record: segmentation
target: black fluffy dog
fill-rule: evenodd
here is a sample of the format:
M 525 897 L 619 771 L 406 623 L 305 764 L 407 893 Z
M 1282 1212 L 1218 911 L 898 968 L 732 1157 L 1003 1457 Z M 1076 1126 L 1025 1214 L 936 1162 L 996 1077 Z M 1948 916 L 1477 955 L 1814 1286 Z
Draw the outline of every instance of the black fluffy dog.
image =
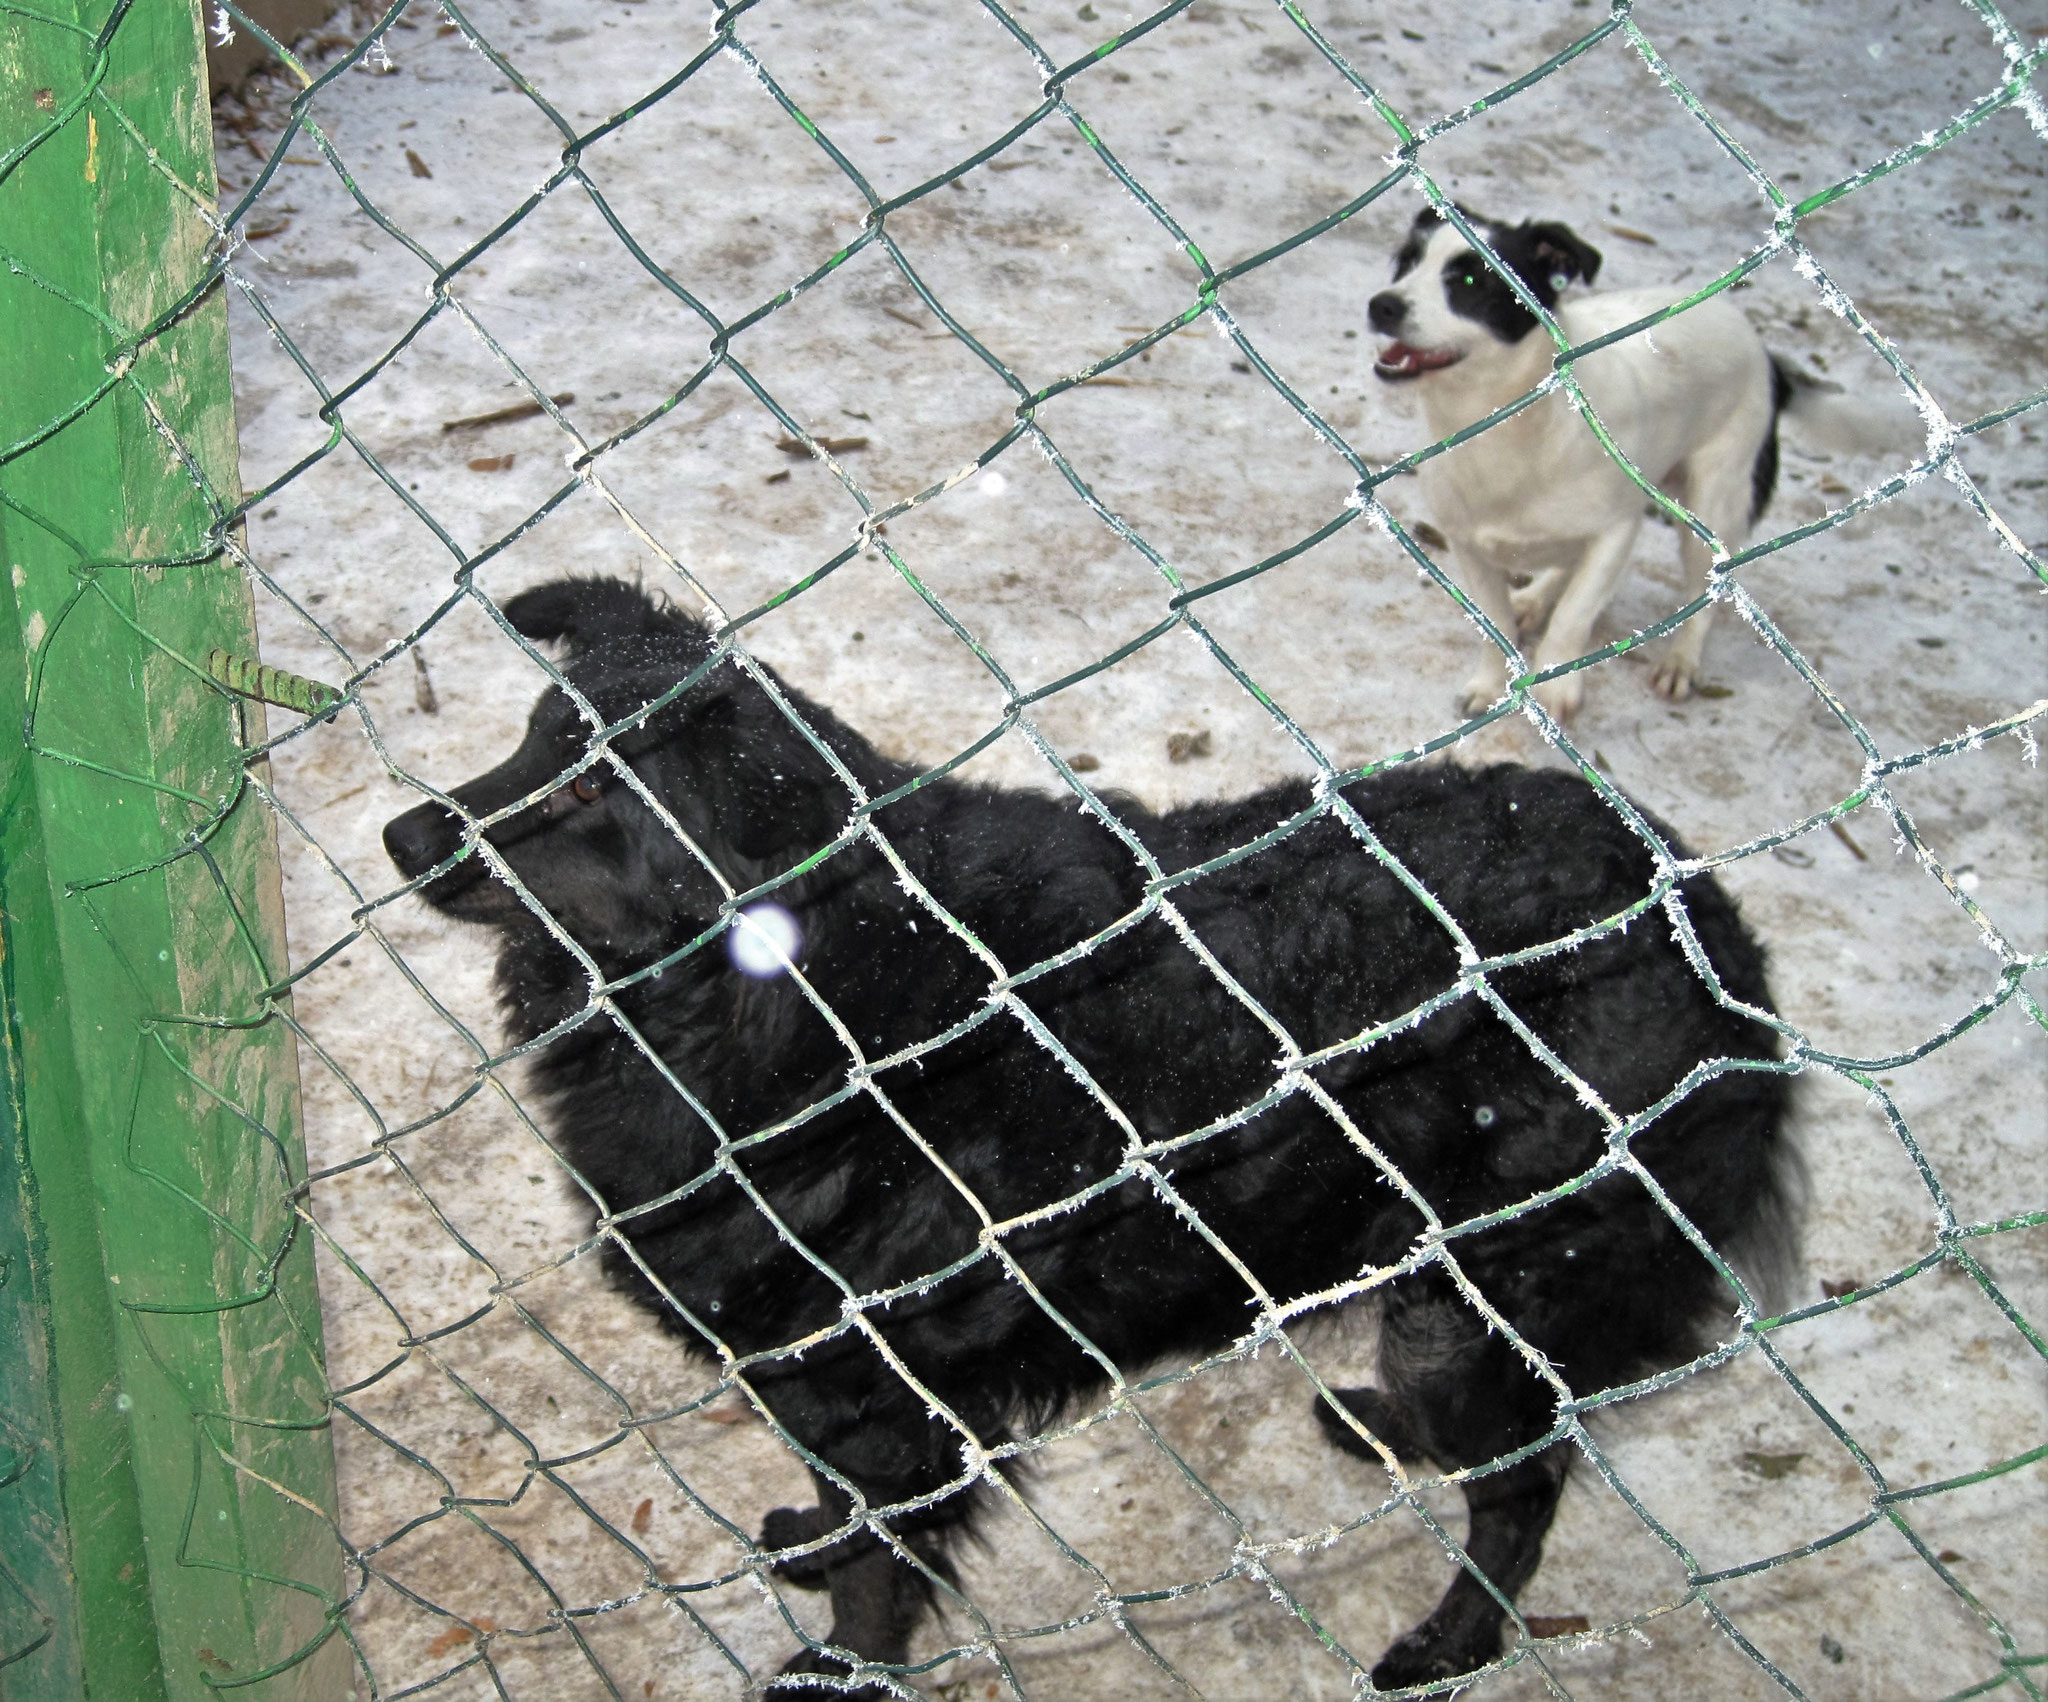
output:
M 957 1422 L 985 1449 L 1026 1434 L 1110 1380 L 1053 1312 L 1124 1372 L 1225 1348 L 1256 1324 L 1255 1283 L 1280 1304 L 1404 1261 L 1426 1222 L 1366 1143 L 1450 1226 L 1496 1211 L 1584 1172 L 1607 1151 L 1607 1126 L 1473 989 L 1376 1041 L 1284 1078 L 1281 1041 L 1156 913 L 1017 988 L 1027 1014 L 990 999 L 990 962 L 912 895 L 919 884 L 1012 976 L 1049 961 L 1141 908 L 1147 875 L 1129 849 L 1073 800 L 932 780 L 875 813 L 909 880 L 863 835 L 775 891 L 801 930 L 798 967 L 870 1064 L 962 1031 L 869 1074 L 790 974 L 742 974 L 718 937 L 675 959 L 719 919 L 721 894 L 678 828 L 740 893 L 792 869 L 843 833 L 855 799 L 759 683 L 728 658 L 600 753 L 568 696 L 548 689 L 511 759 L 457 791 L 500 859 L 611 983 L 662 964 L 537 1055 L 553 1136 L 621 1221 L 609 1269 L 684 1338 L 759 1355 L 745 1375 L 780 1424 L 821 1462 L 818 1508 L 770 1512 L 762 1536 L 789 1582 L 831 1590 L 834 1646 L 869 1663 L 899 1663 L 975 1500 Z M 1490 974 L 1491 986 L 1533 1034 L 1620 1115 L 1645 1111 L 1703 1064 L 1703 1080 L 1639 1131 L 1631 1150 L 1717 1249 L 1763 1251 L 1786 1224 L 1775 1035 L 1714 996 L 1655 907 L 1625 928 Z M 1329 815 L 1168 895 L 1196 939 L 1305 1052 L 1331 1047 L 1462 986 L 1453 931 Z M 1510 768 L 1394 770 L 1343 795 L 1486 958 L 1552 942 L 1641 900 L 1653 878 L 1642 842 L 1575 776 Z M 1639 1179 L 1617 1173 L 1448 1245 L 1477 1291 L 1582 1396 L 1684 1358 L 1732 1297 Z M 1381 1388 L 1341 1391 L 1350 1413 L 1396 1456 L 1480 1467 L 1545 1435 L 1557 1396 L 1432 1261 L 1382 1286 Z M 437 909 L 500 929 L 499 982 L 514 1034 L 528 1040 L 573 1020 L 593 999 L 588 973 L 475 850 L 456 814 L 427 803 L 387 826 L 388 852 Z M 553 582 L 505 605 L 519 632 L 564 645 L 566 677 L 614 724 L 671 690 L 712 654 L 705 629 L 626 583 Z M 1568 1463 L 1562 1445 L 1468 1481 L 1470 1563 L 1510 1598 L 1534 1571 Z M 1115 811 L 1169 875 L 1248 843 L 1312 802 L 1302 783 L 1159 816 L 1121 797 Z M 1466 1571 L 1373 1671 L 1383 1689 L 1465 1672 L 1498 1655 L 1502 1608 Z M 1764 1008 L 1762 957 L 1718 884 L 1703 876 L 1683 886 L 1684 906 L 1726 993 Z M 817 704 L 777 686 L 871 799 L 913 779 Z M 1346 1418 L 1324 1406 L 1331 1441 L 1379 1461 Z M 813 1649 L 787 1670 L 846 1675 L 848 1662 Z M 846 1295 L 893 1294 L 849 1324 Z M 673 827 L 611 764 L 627 764 Z

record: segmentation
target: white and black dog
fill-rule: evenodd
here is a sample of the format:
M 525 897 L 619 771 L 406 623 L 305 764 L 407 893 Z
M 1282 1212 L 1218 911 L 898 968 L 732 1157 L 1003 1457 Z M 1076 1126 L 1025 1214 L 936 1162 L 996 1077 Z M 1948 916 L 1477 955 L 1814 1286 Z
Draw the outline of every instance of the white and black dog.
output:
M 1646 479 L 1693 511 L 1730 550 L 1740 547 L 1776 486 L 1779 417 L 1789 414 L 1815 446 L 1855 454 L 1909 443 L 1909 410 L 1845 396 L 1770 356 L 1738 307 L 1719 294 L 1650 329 L 1582 357 L 1573 368 L 1584 394 L 1614 440 Z M 1646 509 L 1642 494 L 1559 390 L 1418 468 L 1432 515 L 1451 545 L 1453 572 L 1504 635 L 1540 632 L 1531 662 L 1543 670 L 1582 655 L 1625 567 Z M 1370 330 L 1386 340 L 1374 368 L 1382 380 L 1417 383 L 1431 434 L 1440 439 L 1471 425 L 1539 385 L 1551 371 L 1556 347 L 1504 277 L 1434 208 L 1424 208 L 1395 259 L 1394 282 L 1367 304 Z M 1577 346 L 1649 316 L 1680 297 L 1671 287 L 1560 297 L 1570 284 L 1595 280 L 1602 255 L 1560 222 L 1496 222 L 1458 208 Z M 1695 687 L 1712 605 L 1682 626 L 1654 669 L 1654 685 L 1666 697 L 1683 700 Z M 1572 672 L 1536 688 L 1540 701 L 1562 719 L 1581 707 L 1584 675 Z M 1475 671 L 1461 693 L 1468 714 L 1498 699 L 1504 680 L 1496 656 Z M 1689 576 L 1704 585 L 1712 557 L 1699 536 L 1681 526 L 1679 549 Z

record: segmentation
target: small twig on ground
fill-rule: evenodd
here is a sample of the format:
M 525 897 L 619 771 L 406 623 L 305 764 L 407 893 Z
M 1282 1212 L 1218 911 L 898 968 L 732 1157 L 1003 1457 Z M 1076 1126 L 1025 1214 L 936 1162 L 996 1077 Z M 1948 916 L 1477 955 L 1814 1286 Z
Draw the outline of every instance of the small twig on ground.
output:
M 486 413 L 443 422 L 440 429 L 443 433 L 515 421 L 536 416 L 544 411 L 541 402 L 530 400 Z M 555 406 L 566 406 L 576 401 L 574 392 L 563 392 L 548 398 Z

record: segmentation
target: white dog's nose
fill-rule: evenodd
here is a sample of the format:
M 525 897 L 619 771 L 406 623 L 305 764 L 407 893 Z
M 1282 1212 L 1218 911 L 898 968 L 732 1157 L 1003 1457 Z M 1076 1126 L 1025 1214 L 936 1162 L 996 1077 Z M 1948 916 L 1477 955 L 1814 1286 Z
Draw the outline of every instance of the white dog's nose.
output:
M 1377 335 L 1391 335 L 1398 331 L 1408 312 L 1408 303 L 1404 297 L 1393 291 L 1384 291 L 1374 296 L 1368 303 L 1368 318 L 1370 329 Z

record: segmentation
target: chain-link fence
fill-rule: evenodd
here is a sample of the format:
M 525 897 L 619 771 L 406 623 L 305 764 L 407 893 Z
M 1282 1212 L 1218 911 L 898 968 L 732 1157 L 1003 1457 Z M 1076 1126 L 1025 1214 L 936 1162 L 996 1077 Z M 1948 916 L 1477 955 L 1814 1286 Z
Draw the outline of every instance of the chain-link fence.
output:
M 768 683 L 764 663 L 929 780 L 1053 789 L 1121 841 L 1137 900 L 1051 964 L 998 961 L 934 893 L 909 882 L 918 917 L 987 957 L 990 1020 L 1020 1021 L 1125 1137 L 1073 1204 L 1133 1181 L 1187 1212 L 1161 1154 L 1209 1129 L 1151 1129 L 1051 1040 L 1022 990 L 1176 907 L 1206 877 L 1334 822 L 1409 885 L 1466 953 L 1437 999 L 1486 998 L 1520 961 L 1485 960 L 1342 789 L 1423 762 L 1506 757 L 1573 770 L 1649 850 L 1653 883 L 1569 946 L 1618 935 L 1698 873 L 1720 878 L 1766 945 L 1810 1182 L 1804 1290 L 1774 1314 L 1724 1265 L 1731 1325 L 1712 1352 L 1625 1388 L 1571 1389 L 1464 1278 L 1459 1254 L 1488 1223 L 1444 1221 L 1339 1287 L 1280 1299 L 1253 1284 L 1235 1345 L 1198 1363 L 1111 1370 L 1105 1394 L 966 1459 L 992 1513 L 888 1687 L 946 1697 L 1348 1694 L 1463 1567 L 1461 1486 L 1493 1472 L 1322 1453 L 1315 1397 L 1361 1380 L 1370 1351 L 1329 1314 L 1417 1272 L 1443 1272 L 1554 1388 L 1552 1429 L 1579 1461 L 1539 1572 L 1517 1601 L 1482 1695 L 2041 1693 L 2041 1427 L 2042 801 L 2032 743 L 2042 701 L 2039 281 L 2027 262 L 2041 165 L 2040 40 L 1983 3 L 1849 21 L 1826 9 L 1558 4 L 1459 15 L 1186 2 L 1128 18 L 1108 8 L 738 5 L 688 23 L 650 4 L 535 4 L 493 14 L 405 5 L 343 19 L 217 106 L 221 197 L 174 170 L 106 72 L 129 9 L 71 24 L 84 70 L 8 133 L 0 195 L 77 130 L 171 182 L 205 248 L 154 314 L 106 312 L 115 361 L 0 449 L 10 539 L 40 519 L 7 471 L 131 392 L 211 508 L 181 563 L 232 564 L 256 590 L 262 647 L 126 625 L 232 702 L 280 705 L 274 736 L 246 721 L 238 761 L 281 837 L 292 972 L 175 1019 L 298 1038 L 309 1168 L 195 1182 L 181 1198 L 223 1250 L 206 1314 L 247 1300 L 284 1200 L 318 1244 L 338 1500 L 254 1462 L 233 1438 L 281 1409 L 180 1430 L 196 1457 L 179 1559 L 200 1561 L 218 1483 L 331 1520 L 342 1579 L 215 1562 L 321 1603 L 326 1617 L 254 1675 L 211 1644 L 165 1657 L 200 1687 L 287 1682 L 346 1645 L 359 1694 L 701 1696 L 762 1686 L 830 1620 L 756 1542 L 768 1508 L 813 1501 L 805 1450 L 757 1393 L 758 1372 L 823 1344 L 794 1342 L 694 1359 L 596 1272 L 631 1249 L 635 1218 L 575 1170 L 496 1008 L 488 941 L 433 917 L 383 855 L 382 825 L 499 761 L 561 664 L 503 618 L 514 593 L 570 571 L 630 571 L 707 621 L 722 664 Z M 1734 290 L 1772 348 L 1873 397 L 1910 392 L 1926 444 L 1890 467 L 1799 456 L 1752 543 L 1718 539 L 1705 591 L 1644 554 L 1606 644 L 1543 674 L 1468 602 L 1407 475 L 1445 452 L 1370 374 L 1363 308 L 1414 212 L 1522 202 L 1609 248 L 1608 277 L 1677 286 L 1663 319 Z M 216 498 L 146 355 L 189 308 L 229 298 L 246 498 Z M 1311 802 L 1190 867 L 1163 867 L 1127 824 L 1138 806 L 1250 793 L 1284 774 L 1311 781 Z M 59 639 L 25 607 L 30 752 L 117 781 Z M 1524 1025 L 1526 1045 L 1604 1124 L 1599 1158 L 1491 1223 L 1641 1166 L 1630 1144 L 1658 1112 L 1616 1113 Z M 1632 664 L 1711 603 L 1728 604 L 1698 701 L 1667 708 Z M 1280 1057 L 1267 1102 L 1316 1091 L 1312 1065 L 1384 1043 L 1395 1023 L 1316 1049 L 1204 956 Z M 258 1150 L 279 1131 L 215 1056 L 153 1040 Z M 850 1048 L 842 1075 L 785 1124 L 721 1130 L 720 1175 L 893 1064 Z M 892 846 L 885 797 L 858 791 L 803 866 Z M 707 864 L 724 897 L 715 926 L 673 959 L 724 952 L 740 911 L 774 893 Z M 1448 708 L 1480 645 L 1507 657 L 1501 700 L 1469 719 Z M 1567 338 L 1503 267 L 1560 352 L 1546 382 L 1596 429 Z M 883 1292 L 844 1291 L 841 1332 L 870 1332 L 933 1270 Z M 171 559 L 76 549 L 78 596 Z M 1591 670 L 1586 711 L 1561 726 L 1531 691 L 1563 670 Z M 196 821 L 153 868 L 205 859 L 214 790 L 189 784 Z M 75 306 L 21 233 L 5 239 L 14 282 Z M 0 1575 L 26 1609 L 0 1659 L 39 1649 L 35 1578 Z M 565 1031 L 620 1017 L 623 986 L 598 975 Z M 1673 533 L 1700 522 L 1629 468 Z M 1017 1223 L 977 1201 L 988 1262 Z M 591 712 L 595 751 L 634 732 Z M 9 5 L 23 36 L 66 27 Z

